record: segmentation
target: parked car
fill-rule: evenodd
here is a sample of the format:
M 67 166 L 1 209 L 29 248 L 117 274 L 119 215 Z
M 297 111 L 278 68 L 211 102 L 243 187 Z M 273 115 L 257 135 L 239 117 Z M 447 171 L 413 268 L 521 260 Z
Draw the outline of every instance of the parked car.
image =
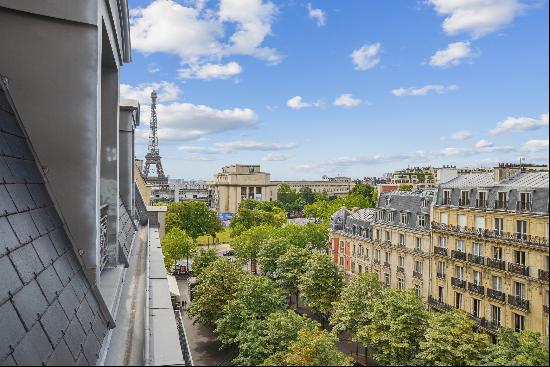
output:
M 233 250 L 228 250 L 224 252 L 221 254 L 224 256 L 235 256 L 235 254 Z

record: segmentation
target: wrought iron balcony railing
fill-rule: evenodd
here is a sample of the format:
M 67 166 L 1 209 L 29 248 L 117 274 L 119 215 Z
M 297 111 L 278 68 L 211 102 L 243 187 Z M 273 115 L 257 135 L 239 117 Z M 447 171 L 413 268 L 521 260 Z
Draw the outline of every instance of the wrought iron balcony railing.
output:
M 429 296 L 428 299 L 428 304 L 433 307 L 440 311 L 445 312 L 449 312 L 453 310 L 453 307 L 431 296 Z
M 508 304 L 517 308 L 527 311 L 529 310 L 529 301 L 518 296 L 508 295 Z
M 417 271 L 413 271 L 413 277 L 420 279 L 424 278 L 423 277 L 423 274 L 422 273 Z
M 466 281 L 463 280 L 459 278 L 452 277 L 451 279 L 451 283 L 453 287 L 462 288 L 462 289 L 466 289 Z
M 491 321 L 488 320 L 483 317 L 479 317 L 475 315 L 471 314 L 469 314 L 470 318 L 474 320 L 475 321 L 477 326 L 484 329 L 493 334 L 499 333 L 498 332 L 500 328 L 500 324 L 499 322 Z
M 539 269 L 538 272 L 538 279 L 544 281 L 549 282 L 550 274 L 550 272 L 547 270 Z
M 385 261 L 383 265 L 384 267 L 389 268 L 390 267 L 390 263 L 386 261 Z
M 468 291 L 481 295 L 484 295 L 485 293 L 485 289 L 483 286 L 468 282 Z
M 451 257 L 454 259 L 465 261 L 466 261 L 466 253 L 461 251 L 456 250 L 452 250 L 451 253 Z
M 531 211 L 531 208 L 532 206 L 530 202 L 518 201 L 516 203 L 516 210 L 519 211 Z
M 447 278 L 446 277 L 445 273 L 437 272 L 436 274 L 437 278 L 443 279 Z
M 504 271 L 506 268 L 506 262 L 503 260 L 495 259 L 491 258 L 487 258 L 486 261 L 486 265 L 492 268 Z
M 547 316 L 549 313 L 549 306 L 547 305 L 543 305 L 543 311 Z
M 444 256 L 448 256 L 448 252 L 447 248 L 440 247 L 436 246 L 434 246 L 434 253 L 437 255 Z
M 508 271 L 519 275 L 525 276 L 529 276 L 529 267 L 522 264 L 512 263 L 508 263 Z
M 108 204 L 103 204 L 100 208 L 99 228 L 100 240 L 100 271 L 102 271 L 107 263 L 108 258 L 107 247 L 107 236 L 108 214 L 108 208 L 109 208 Z
M 405 269 L 403 267 L 397 266 L 396 271 L 400 273 L 404 273 Z
M 472 254 L 469 253 L 467 257 L 468 257 L 468 262 L 474 263 L 475 264 L 484 265 L 485 261 L 485 259 L 483 256 L 479 256 Z
M 506 296 L 503 292 L 489 288 L 487 290 L 487 296 L 492 299 L 497 301 L 503 303 L 506 301 Z

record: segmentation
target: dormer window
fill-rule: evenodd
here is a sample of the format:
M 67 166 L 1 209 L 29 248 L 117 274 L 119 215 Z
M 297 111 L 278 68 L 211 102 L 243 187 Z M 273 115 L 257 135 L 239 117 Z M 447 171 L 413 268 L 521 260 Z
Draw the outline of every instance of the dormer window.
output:
M 389 212 L 388 215 L 388 222 L 394 222 L 394 214 L 393 212 Z
M 408 225 L 409 223 L 409 218 L 408 213 L 401 213 L 400 220 L 402 225 Z
M 479 191 L 477 196 L 476 207 L 479 208 L 486 208 L 487 206 L 487 192 L 485 191 Z
M 443 193 L 443 205 L 450 205 L 451 203 L 451 190 L 444 190 Z
M 390 205 L 391 198 L 388 196 L 385 197 L 385 202 L 386 206 Z
M 421 202 L 421 206 L 424 208 L 427 208 L 429 205 L 429 200 L 426 198 L 422 198 Z
M 418 226 L 423 227 L 425 227 L 426 223 L 426 216 L 423 214 L 418 214 L 417 218 L 417 222 Z

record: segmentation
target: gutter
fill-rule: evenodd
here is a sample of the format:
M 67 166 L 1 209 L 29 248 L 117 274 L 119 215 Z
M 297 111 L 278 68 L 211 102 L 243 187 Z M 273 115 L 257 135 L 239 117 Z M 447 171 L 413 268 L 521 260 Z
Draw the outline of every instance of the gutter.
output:
M 149 221 L 147 224 L 147 233 L 146 256 L 146 271 L 145 304 L 145 314 L 144 327 L 144 353 L 143 360 L 145 366 L 150 366 L 150 300 L 150 238 L 150 234 Z

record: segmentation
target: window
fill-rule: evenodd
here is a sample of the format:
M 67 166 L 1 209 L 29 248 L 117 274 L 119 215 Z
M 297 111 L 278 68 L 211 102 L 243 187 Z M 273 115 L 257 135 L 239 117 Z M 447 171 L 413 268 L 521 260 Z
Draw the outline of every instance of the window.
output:
M 423 198 L 421 202 L 421 206 L 424 208 L 427 208 L 429 205 L 429 200 L 425 198 Z
M 514 282 L 514 288 L 515 292 L 514 295 L 519 298 L 521 299 L 525 299 L 525 284 L 520 282 Z
M 444 287 L 440 286 L 438 286 L 438 300 L 440 303 L 444 303 Z
M 386 251 L 385 254 L 385 262 L 389 264 L 391 261 L 391 253 Z
M 492 323 L 497 324 L 495 325 L 500 325 L 501 321 L 501 311 L 500 307 L 493 305 L 491 305 L 491 319 Z
M 398 289 L 403 290 L 404 288 L 404 279 L 402 278 L 397 278 L 398 288 Z
M 450 205 L 451 203 L 451 190 L 444 190 L 443 193 L 443 205 Z
M 386 196 L 385 199 L 386 206 L 390 204 L 391 198 L 388 196 Z
M 492 249 L 493 258 L 497 260 L 502 260 L 503 256 L 503 251 L 501 247 L 494 246 Z
M 523 251 L 514 251 L 515 256 L 515 263 L 518 264 L 526 266 L 526 253 Z
M 401 246 L 406 246 L 406 239 L 404 234 L 400 234 L 399 237 L 400 238 L 400 242 L 399 242 Z
M 524 316 L 517 314 L 514 313 L 514 322 L 515 330 L 516 332 L 520 332 L 524 330 L 525 328 L 525 323 Z
M 485 191 L 479 191 L 478 194 L 478 199 L 477 206 L 480 207 L 486 207 L 487 199 L 487 192 Z
M 525 209 L 525 210 L 529 209 L 531 201 L 531 193 L 525 192 L 524 193 L 520 193 L 520 201 L 519 205 L 520 205 L 519 209 Z
M 473 273 L 473 283 L 478 286 L 481 286 L 482 284 L 482 273 L 474 270 Z
M 485 228 L 485 217 L 481 216 L 475 216 L 475 228 L 477 229 L 484 230 Z
M 249 187 L 248 190 L 248 198 L 253 199 L 254 199 L 254 187 Z
M 420 298 L 421 296 L 421 286 L 417 284 L 415 286 L 415 292 L 416 296 Z
M 355 273 L 355 262 L 351 261 L 351 269 L 352 273 Z
M 481 243 L 473 243 L 473 252 L 474 256 L 483 256 L 483 247 Z
M 493 290 L 501 292 L 502 290 L 502 277 L 498 276 L 492 276 L 492 288 Z
M 470 195 L 469 191 L 461 191 L 460 204 L 462 206 L 470 205 L 469 204 L 469 195 Z
M 472 301 L 472 313 L 474 317 L 480 318 L 481 312 L 481 301 L 478 299 L 473 298 Z
M 418 261 L 415 261 L 415 270 L 417 273 L 422 274 L 423 263 L 424 262 L 416 260 Z
M 440 222 L 443 224 L 448 224 L 448 213 L 440 213 Z
M 527 221 L 523 220 L 520 220 L 516 221 L 516 228 L 517 238 L 520 239 L 525 239 L 525 238 L 527 235 Z
M 386 288 L 390 287 L 390 274 L 386 273 L 384 275 L 384 285 Z
M 381 239 L 380 236 L 380 230 L 378 229 L 376 229 L 376 240 L 380 240 Z
M 416 237 L 416 250 L 421 251 L 422 251 L 422 238 L 418 237 Z
M 439 237 L 439 247 L 444 248 L 446 248 L 447 238 L 445 237 Z
M 465 252 L 465 244 L 464 240 L 456 240 L 456 251 Z
M 409 218 L 408 213 L 401 213 L 400 220 L 401 220 L 401 224 L 404 225 L 408 225 L 409 223 Z
M 358 272 L 361 273 L 362 273 L 362 265 L 358 265 Z
M 398 261 L 398 265 L 399 267 L 404 268 L 404 256 L 399 256 Z
M 464 267 L 460 266 L 456 266 L 455 269 L 455 277 L 461 280 L 464 280 Z
M 463 300 L 463 294 L 456 292 L 455 293 L 455 308 L 460 309 L 462 308 Z
M 391 241 L 391 233 L 389 231 L 385 231 L 385 240 L 387 241 Z
M 499 235 L 502 235 L 504 228 L 504 222 L 503 218 L 495 218 L 494 221 L 494 228 L 495 232 Z
M 339 265 L 343 267 L 344 265 L 344 257 L 341 256 L 339 259 Z
M 446 266 L 445 262 L 441 261 L 439 261 L 438 264 L 438 273 L 443 276 L 445 275 Z
M 388 222 L 389 222 L 393 223 L 394 221 L 394 212 L 389 212 L 388 215 Z
M 496 203 L 496 208 L 499 209 L 505 209 L 507 206 L 507 192 L 498 192 L 498 199 Z
M 374 259 L 375 261 L 379 261 L 380 259 L 380 251 L 379 249 L 375 249 L 374 254 Z
M 466 222 L 467 218 L 466 215 L 462 214 L 459 214 L 457 219 L 458 225 L 461 229 L 462 228 L 466 227 L 467 221 Z
M 261 195 L 262 193 L 262 188 L 260 187 L 256 187 L 256 193 L 257 195 Z
M 383 210 L 379 210 L 377 213 L 377 218 L 379 221 L 383 220 L 384 216 L 383 214 Z
M 418 226 L 423 227 L 427 226 L 426 225 L 426 216 L 424 214 L 420 214 L 418 215 L 417 216 L 417 220 Z
M 241 187 L 241 198 L 245 198 L 247 194 L 247 190 L 246 187 Z

